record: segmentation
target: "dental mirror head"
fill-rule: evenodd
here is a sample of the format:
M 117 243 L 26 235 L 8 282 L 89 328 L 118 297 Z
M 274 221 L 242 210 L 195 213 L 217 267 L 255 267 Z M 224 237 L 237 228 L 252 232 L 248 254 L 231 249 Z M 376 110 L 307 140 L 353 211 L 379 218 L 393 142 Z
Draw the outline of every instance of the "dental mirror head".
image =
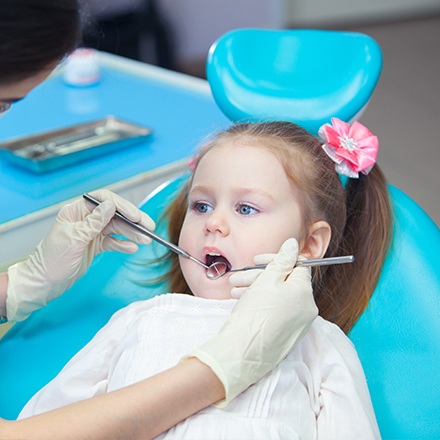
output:
M 206 276 L 210 279 L 215 280 L 225 275 L 228 271 L 228 267 L 226 263 L 218 261 L 211 264 L 206 270 Z

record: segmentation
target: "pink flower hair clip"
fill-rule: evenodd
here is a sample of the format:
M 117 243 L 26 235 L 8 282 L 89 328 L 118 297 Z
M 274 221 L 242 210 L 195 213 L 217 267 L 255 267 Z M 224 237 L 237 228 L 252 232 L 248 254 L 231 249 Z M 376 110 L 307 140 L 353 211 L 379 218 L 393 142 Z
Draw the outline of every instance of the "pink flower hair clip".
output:
M 195 155 L 197 156 L 193 156 L 190 160 L 189 158 L 188 164 L 188 168 L 191 170 L 189 171 L 194 171 L 194 170 L 196 167 L 198 160 L 198 155 Z
M 359 173 L 361 172 L 366 175 L 370 172 L 376 162 L 379 145 L 378 138 L 373 134 L 363 125 L 356 121 L 351 125 L 336 118 L 331 118 L 331 124 L 325 124 L 320 128 L 318 133 L 324 142 L 322 147 L 328 156 L 336 163 L 335 168 L 337 173 L 352 178 L 359 178 Z

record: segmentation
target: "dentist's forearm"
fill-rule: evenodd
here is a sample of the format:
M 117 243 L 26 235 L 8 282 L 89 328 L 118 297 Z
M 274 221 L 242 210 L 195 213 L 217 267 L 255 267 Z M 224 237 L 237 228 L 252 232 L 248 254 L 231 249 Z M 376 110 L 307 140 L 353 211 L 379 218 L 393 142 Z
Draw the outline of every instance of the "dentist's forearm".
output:
M 125 388 L 64 407 L 40 415 L 17 421 L 0 420 L 1 440 L 14 439 L 39 439 L 92 440 L 148 439 L 153 438 L 195 413 L 225 397 L 225 392 L 222 384 L 209 367 L 193 357 L 162 373 Z

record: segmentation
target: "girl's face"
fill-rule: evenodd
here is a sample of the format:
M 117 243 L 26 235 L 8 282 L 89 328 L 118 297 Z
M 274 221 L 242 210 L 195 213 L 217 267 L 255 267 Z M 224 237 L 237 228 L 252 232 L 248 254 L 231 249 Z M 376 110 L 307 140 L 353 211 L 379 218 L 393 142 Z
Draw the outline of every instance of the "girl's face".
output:
M 302 227 L 300 206 L 279 160 L 269 151 L 263 148 L 256 148 L 237 142 L 232 143 L 224 143 L 213 148 L 202 158 L 197 168 L 189 195 L 189 205 L 179 239 L 179 246 L 190 254 L 209 265 L 214 256 L 220 255 L 224 257 L 233 269 L 253 264 L 253 256 L 264 253 L 276 253 L 287 238 L 295 237 L 301 245 L 301 233 Z M 211 280 L 206 277 L 206 270 L 188 259 L 179 257 L 183 274 L 191 290 L 195 296 L 207 298 L 224 299 L 230 298 L 231 286 L 228 281 L 228 274 L 217 280 Z

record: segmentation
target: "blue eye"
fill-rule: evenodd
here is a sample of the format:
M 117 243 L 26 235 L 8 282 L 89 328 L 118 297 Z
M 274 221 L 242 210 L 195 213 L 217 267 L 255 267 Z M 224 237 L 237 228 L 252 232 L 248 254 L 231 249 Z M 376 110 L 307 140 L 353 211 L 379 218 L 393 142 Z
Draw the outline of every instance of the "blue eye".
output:
M 250 206 L 245 204 L 242 204 L 238 206 L 237 211 L 240 214 L 246 216 L 258 213 L 259 211 L 256 209 Z
M 209 204 L 202 202 L 195 202 L 191 203 L 191 209 L 197 212 L 198 213 L 203 214 L 208 212 L 213 209 L 212 208 Z

